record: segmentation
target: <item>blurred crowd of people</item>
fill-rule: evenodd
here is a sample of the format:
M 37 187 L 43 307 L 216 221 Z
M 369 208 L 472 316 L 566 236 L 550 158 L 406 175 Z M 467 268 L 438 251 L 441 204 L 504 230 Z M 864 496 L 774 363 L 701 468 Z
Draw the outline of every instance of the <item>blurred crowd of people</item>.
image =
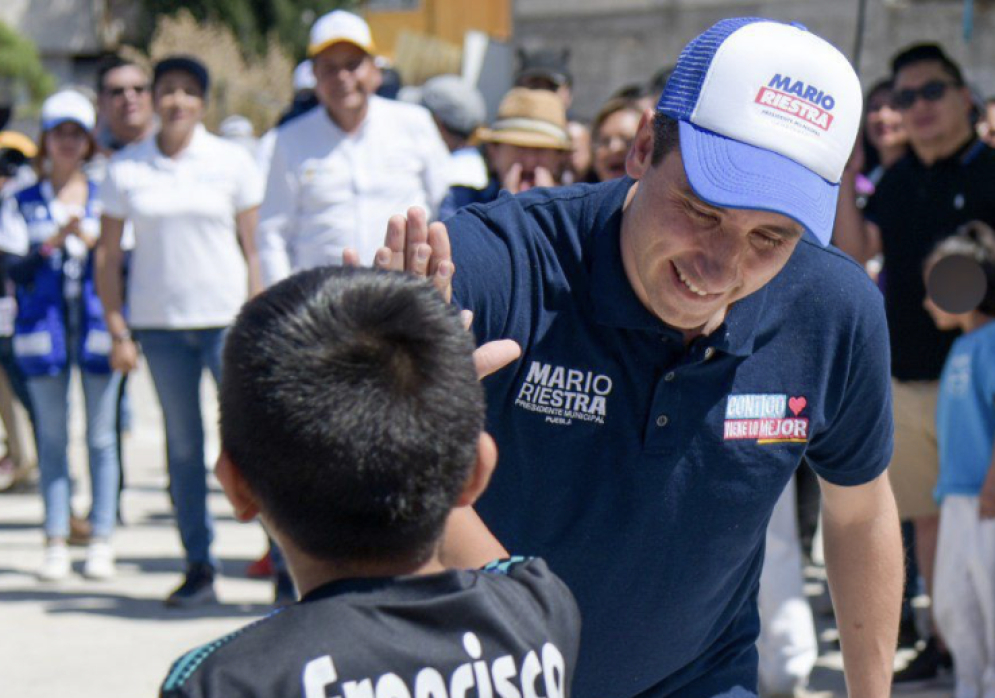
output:
M 460 209 L 531 189 L 600 182 L 626 176 L 626 157 L 641 121 L 666 84 L 669 70 L 617 89 L 588 124 L 573 118 L 569 52 L 545 50 L 520 54 L 516 81 L 489 120 L 482 94 L 458 75 L 440 75 L 419 86 L 398 86 L 385 78 L 368 25 L 356 15 L 336 10 L 313 25 L 307 59 L 293 72 L 294 99 L 273 129 L 258 137 L 247 118 L 232 114 L 212 134 L 202 123 L 212 82 L 208 69 L 194 56 L 169 56 L 151 67 L 115 56 L 98 73 L 95 105 L 79 90 L 66 86 L 43 102 L 38 143 L 15 131 L 0 132 L 0 295 L 0 409 L 8 450 L 0 465 L 0 488 L 32 480 L 35 463 L 45 512 L 39 578 L 52 582 L 70 575 L 69 543 L 86 544 L 85 575 L 99 580 L 114 575 L 113 535 L 126 476 L 120 440 L 129 427 L 127 377 L 144 355 L 163 411 L 170 490 L 186 564 L 184 578 L 165 603 L 182 608 L 215 601 L 216 574 L 199 385 L 205 368 L 218 381 L 226 332 L 246 299 L 294 272 L 323 265 L 372 264 L 391 216 L 419 206 L 430 220 L 444 220 Z M 891 333 L 897 452 L 890 471 L 903 519 L 908 561 L 901 643 L 919 652 L 896 682 L 928 679 L 956 665 L 960 697 L 995 697 L 995 667 L 995 481 L 992 450 L 995 344 L 991 328 L 995 215 L 995 99 L 980 101 L 954 62 L 937 46 L 921 44 L 896 55 L 891 76 L 866 91 L 863 133 L 842 181 L 835 243 L 867 268 L 884 295 Z M 798 542 L 816 517 L 798 517 L 819 495 L 801 482 L 786 491 L 768 534 L 768 564 L 761 587 L 761 681 L 770 695 L 789 694 L 806 683 L 818 655 L 813 619 L 803 591 L 803 561 L 814 554 Z M 980 261 L 988 284 L 984 303 L 953 316 L 927 303 L 927 273 L 943 259 L 950 239 Z M 71 511 L 68 394 L 76 375 L 82 383 L 92 500 L 89 515 Z M 275 578 L 276 602 L 288 602 L 296 593 L 275 547 L 252 570 Z M 933 597 L 932 624 L 917 619 L 912 599 Z M 977 398 L 965 408 L 957 397 L 970 392 Z

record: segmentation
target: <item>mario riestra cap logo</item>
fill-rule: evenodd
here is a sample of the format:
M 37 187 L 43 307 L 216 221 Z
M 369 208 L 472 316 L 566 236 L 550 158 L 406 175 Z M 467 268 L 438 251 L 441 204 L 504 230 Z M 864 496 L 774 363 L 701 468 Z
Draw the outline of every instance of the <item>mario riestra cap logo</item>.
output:
M 780 74 L 775 74 L 766 85 L 762 85 L 755 99 L 756 103 L 795 117 L 828 132 L 833 120 L 832 110 L 836 103 L 834 97 L 815 86 Z
M 804 396 L 790 396 L 782 394 L 744 394 L 728 396 L 724 424 L 724 440 L 752 440 L 759 444 L 786 443 L 806 443 L 809 437 L 809 419 L 801 416 L 808 403 Z

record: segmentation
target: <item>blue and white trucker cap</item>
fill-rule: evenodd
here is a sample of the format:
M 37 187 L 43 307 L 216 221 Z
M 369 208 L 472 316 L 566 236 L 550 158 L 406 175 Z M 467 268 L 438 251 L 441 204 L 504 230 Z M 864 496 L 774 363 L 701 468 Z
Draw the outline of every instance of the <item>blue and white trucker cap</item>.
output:
M 862 106 L 861 84 L 849 62 L 837 49 L 799 24 L 786 24 L 759 18 L 723 19 L 690 42 L 682 52 L 656 109 L 679 121 L 681 152 L 688 180 L 697 195 L 714 206 L 764 210 L 783 214 L 799 222 L 825 246 L 831 239 L 841 176 L 859 130 Z

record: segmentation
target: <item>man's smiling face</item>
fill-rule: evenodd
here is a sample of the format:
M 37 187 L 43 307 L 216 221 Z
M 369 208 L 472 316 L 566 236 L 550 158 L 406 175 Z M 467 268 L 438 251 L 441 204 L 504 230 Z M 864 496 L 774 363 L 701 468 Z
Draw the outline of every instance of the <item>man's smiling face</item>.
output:
M 621 247 L 625 271 L 636 295 L 647 308 L 668 325 L 683 331 L 688 339 L 711 332 L 721 324 L 730 305 L 760 289 L 778 274 L 787 262 L 803 234 L 802 226 L 787 216 L 767 211 L 719 208 L 702 201 L 694 192 L 687 179 L 679 149 L 675 149 L 657 165 L 651 165 L 652 139 L 652 121 L 644 119 L 627 164 L 629 174 L 639 180 L 638 187 L 627 206 L 623 217 Z

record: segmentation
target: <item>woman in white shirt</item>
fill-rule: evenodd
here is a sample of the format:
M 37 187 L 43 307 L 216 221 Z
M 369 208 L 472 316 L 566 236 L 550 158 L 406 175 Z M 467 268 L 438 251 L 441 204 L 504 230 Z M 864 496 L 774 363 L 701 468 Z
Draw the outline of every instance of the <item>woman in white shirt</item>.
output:
M 198 383 L 205 367 L 219 380 L 224 335 L 245 299 L 260 288 L 254 237 L 263 184 L 253 161 L 243 149 L 207 132 L 202 123 L 209 83 L 208 71 L 196 58 L 176 55 L 158 62 L 153 71 L 153 103 L 162 126 L 154 136 L 121 150 L 112 160 L 101 192 L 104 208 L 97 274 L 112 342 L 111 363 L 123 373 L 136 367 L 139 341 L 148 363 L 164 416 L 171 491 L 187 565 L 184 581 L 166 600 L 167 605 L 184 607 L 215 601 L 213 582 L 217 565 L 210 551 L 214 528 L 207 507 L 206 465 Z M 126 221 L 132 222 L 135 239 L 128 278 L 129 321 L 122 315 L 122 232 Z

